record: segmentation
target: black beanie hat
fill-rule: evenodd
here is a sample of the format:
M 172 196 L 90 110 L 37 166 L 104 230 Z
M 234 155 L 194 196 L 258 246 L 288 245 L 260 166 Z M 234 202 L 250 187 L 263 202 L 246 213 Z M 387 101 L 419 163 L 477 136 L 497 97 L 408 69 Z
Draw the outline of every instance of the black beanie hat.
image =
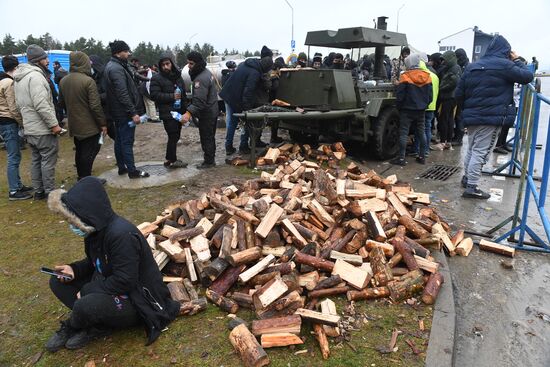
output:
M 261 50 L 261 58 L 268 57 L 273 57 L 273 52 L 268 47 L 264 45 Z
M 4 71 L 9 72 L 15 69 L 19 64 L 18 58 L 12 55 L 7 55 L 9 56 L 4 56 L 2 59 L 2 66 L 4 70 Z
M 129 45 L 125 42 L 121 40 L 116 40 L 108 44 L 111 50 L 111 54 L 114 55 L 120 52 L 125 51 L 130 51 L 130 49 Z
M 201 53 L 200 53 L 196 51 L 192 51 L 187 55 L 187 59 L 192 61 L 198 64 L 200 63 L 204 63 L 204 59 Z

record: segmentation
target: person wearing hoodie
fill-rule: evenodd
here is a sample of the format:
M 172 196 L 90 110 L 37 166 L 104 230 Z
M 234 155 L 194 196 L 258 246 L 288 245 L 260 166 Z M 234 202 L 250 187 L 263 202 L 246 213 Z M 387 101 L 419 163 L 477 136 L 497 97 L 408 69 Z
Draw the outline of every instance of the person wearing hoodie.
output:
M 434 117 L 437 102 L 438 98 L 439 86 L 439 79 L 436 73 L 427 65 L 428 61 L 428 56 L 424 53 L 420 53 L 421 59 L 419 63 L 419 68 L 429 73 L 431 78 L 432 86 L 432 99 L 425 112 L 425 116 L 424 129 L 426 140 L 425 152 L 425 156 L 428 156 L 430 151 L 429 147 L 432 135 L 432 124 Z M 415 148 L 417 155 L 419 151 L 419 144 L 420 138 L 415 133 Z
M 486 162 L 499 134 L 499 130 L 504 126 L 510 126 L 515 122 L 516 110 L 513 98 L 514 88 L 514 83 L 527 84 L 533 80 L 534 75 L 511 48 L 507 40 L 502 35 L 495 35 L 490 43 L 484 56 L 474 63 L 467 66 L 464 73 L 458 83 L 455 94 L 458 104 L 458 108 L 462 110 L 463 121 L 468 130 L 468 149 L 464 162 L 464 175 L 461 181 L 462 186 L 466 188 L 462 197 L 469 198 L 488 199 L 491 195 L 478 188 L 483 166 Z
M 4 71 L 0 73 L 0 134 L 4 142 L 7 153 L 7 175 L 9 190 L 8 199 L 12 201 L 17 200 L 24 200 L 32 198 L 32 188 L 22 184 L 19 172 L 19 167 L 21 159 L 21 140 L 19 134 L 19 128 L 22 123 L 22 118 L 20 113 L 17 108 L 15 99 L 13 75 L 19 64 L 17 57 L 10 55 L 2 57 L 2 66 Z
M 424 133 L 425 119 L 425 112 L 432 101 L 433 94 L 432 89 L 432 83 L 430 75 L 427 71 L 421 69 L 419 65 L 421 58 L 420 54 L 414 53 L 405 58 L 404 63 L 406 67 L 406 71 L 401 74 L 395 93 L 396 97 L 396 103 L 400 116 L 399 139 L 399 156 L 390 161 L 391 164 L 406 166 L 405 156 L 406 152 L 406 148 L 410 127 L 413 126 L 419 142 L 419 151 L 415 161 L 421 164 L 425 164 L 426 141 L 426 137 Z
M 308 58 L 306 54 L 307 53 L 301 52 L 298 55 L 298 57 L 296 67 L 299 68 L 304 68 L 308 66 Z
M 219 94 L 229 108 L 226 112 L 229 117 L 230 124 L 227 127 L 226 139 L 225 144 L 226 154 L 231 155 L 236 151 L 233 145 L 234 136 L 238 123 L 238 119 L 233 117 L 233 113 L 239 113 L 254 108 L 256 104 L 256 93 L 259 86 L 262 81 L 262 75 L 267 73 L 272 69 L 273 65 L 272 52 L 268 47 L 263 46 L 260 59 L 252 58 L 247 59 L 239 65 L 232 76 L 223 87 Z M 250 153 L 249 142 L 249 131 L 245 126 L 240 138 L 239 152 L 243 154 Z
M 89 57 L 91 65 L 91 69 L 92 77 L 96 84 L 100 98 L 105 118 L 107 122 L 107 134 L 114 142 L 116 134 L 116 129 L 114 125 L 114 122 L 111 117 L 109 111 L 107 104 L 107 98 L 106 91 L 105 87 L 103 83 L 103 76 L 105 65 L 100 56 L 96 55 L 90 55 Z
M 187 57 L 187 63 L 191 80 L 191 86 L 192 98 L 184 113 L 180 122 L 187 123 L 193 118 L 198 120 L 198 125 L 201 144 L 204 155 L 204 160 L 201 164 L 197 165 L 197 169 L 207 169 L 215 166 L 215 133 L 217 125 L 217 118 L 219 111 L 217 90 L 213 74 L 206 68 L 206 63 L 202 55 L 195 51 L 191 51 Z
M 75 153 L 75 162 L 78 180 L 91 175 L 94 161 L 101 147 L 100 138 L 105 136 L 107 132 L 107 125 L 96 84 L 91 75 L 91 65 L 89 57 L 85 53 L 78 51 L 72 51 L 69 56 L 70 65 L 69 74 L 61 79 L 59 86 L 59 103 L 67 112 L 67 116 L 70 136 L 74 137 Z
M 58 136 L 62 131 L 57 119 L 50 85 L 47 79 L 49 75 L 46 71 L 49 64 L 48 54 L 38 45 L 28 45 L 27 51 L 28 64 L 22 64 L 15 71 L 14 75 L 16 104 L 22 116 L 25 133 L 32 155 L 31 170 L 32 184 L 35 191 L 34 200 L 43 200 L 55 187 L 55 169 L 58 153 Z
M 46 349 L 51 352 L 55 352 L 63 348 L 76 349 L 83 347 L 92 340 L 109 334 L 115 329 L 119 329 L 144 324 L 147 336 L 147 345 L 153 343 L 170 322 L 174 320 L 179 313 L 179 303 L 172 300 L 147 242 L 139 230 L 131 223 L 114 212 L 107 194 L 100 180 L 90 176 L 78 181 L 69 191 L 61 190 L 52 191 L 48 199 L 48 206 L 52 212 L 62 215 L 67 221 L 71 231 L 84 240 L 85 259 L 68 264 L 55 266 L 55 270 L 70 277 L 70 280 L 51 276 L 50 287 L 54 295 L 71 310 L 69 317 L 61 322 L 61 328 L 46 342 Z
M 440 112 L 438 118 L 438 128 L 440 135 L 440 139 L 443 149 L 452 149 L 451 143 L 454 133 L 454 118 L 456 103 L 454 96 L 455 90 L 459 79 L 461 75 L 461 70 L 457 62 L 456 54 L 452 51 L 446 51 L 442 56 L 442 66 L 440 76 L 439 92 L 440 108 Z
M 181 72 L 172 58 L 171 53 L 165 53 L 160 56 L 158 64 L 159 72 L 152 77 L 150 87 L 150 97 L 159 106 L 159 116 L 163 122 L 168 138 L 166 150 L 164 166 L 168 168 L 184 168 L 188 165 L 177 158 L 177 143 L 180 138 L 181 134 L 182 125 L 172 117 L 171 112 L 184 113 L 186 109 L 185 104 L 185 87 Z M 174 105 L 176 99 L 181 102 L 179 107 Z M 178 87 L 181 93 L 175 92 Z
M 460 110 L 457 110 L 455 116 L 455 124 L 454 135 L 452 140 L 452 144 L 458 146 L 462 145 L 464 133 L 465 133 L 461 115 Z M 461 74 L 463 73 L 466 67 L 470 62 L 465 50 L 461 48 L 454 51 L 457 58 L 457 63 L 461 69 Z

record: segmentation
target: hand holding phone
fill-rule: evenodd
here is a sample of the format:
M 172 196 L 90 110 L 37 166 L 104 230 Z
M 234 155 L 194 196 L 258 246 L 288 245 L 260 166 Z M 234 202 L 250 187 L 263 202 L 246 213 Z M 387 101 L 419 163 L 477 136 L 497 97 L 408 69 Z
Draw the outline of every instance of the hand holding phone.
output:
M 74 272 L 71 266 L 67 265 L 59 265 L 61 266 L 56 266 L 53 270 L 45 267 L 41 267 L 40 271 L 43 273 L 48 274 L 52 276 L 56 276 L 61 282 L 69 282 L 73 280 L 74 278 Z

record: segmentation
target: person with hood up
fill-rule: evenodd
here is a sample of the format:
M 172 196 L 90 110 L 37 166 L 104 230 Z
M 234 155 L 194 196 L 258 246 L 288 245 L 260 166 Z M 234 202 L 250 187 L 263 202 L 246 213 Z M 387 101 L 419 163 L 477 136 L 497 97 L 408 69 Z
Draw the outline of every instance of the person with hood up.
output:
M 491 195 L 478 188 L 483 166 L 486 162 L 499 134 L 499 130 L 504 126 L 510 126 L 515 122 L 516 110 L 513 98 L 514 88 L 514 83 L 527 84 L 533 80 L 534 75 L 511 48 L 507 40 L 502 35 L 495 35 L 490 43 L 484 56 L 474 63 L 468 65 L 458 83 L 455 94 L 458 104 L 458 108 L 462 110 L 463 121 L 468 130 L 468 150 L 465 157 L 464 166 L 464 175 L 461 181 L 462 186 L 466 188 L 462 197 L 469 198 L 488 199 Z
M 94 339 L 110 334 L 114 330 L 144 324 L 147 336 L 147 345 L 151 344 L 160 336 L 161 332 L 179 313 L 179 303 L 172 300 L 147 242 L 139 230 L 131 223 L 114 212 L 107 194 L 101 182 L 97 178 L 89 176 L 79 181 L 68 191 L 56 190 L 49 195 L 48 204 L 50 210 L 65 217 L 72 232 L 84 240 L 85 259 L 68 264 L 56 266 L 55 270 L 70 277 L 69 281 L 62 277 L 50 277 L 50 287 L 55 296 L 71 310 L 69 317 L 61 322 L 61 328 L 46 342 L 46 349 L 51 352 L 55 352 L 63 348 L 76 349 L 83 347 Z
M 77 51 L 70 53 L 70 73 L 61 80 L 59 87 L 59 103 L 67 112 L 67 116 L 70 136 L 74 137 L 75 153 L 75 162 L 78 180 L 91 175 L 94 161 L 101 147 L 100 138 L 105 136 L 107 132 L 107 125 L 96 84 L 91 75 L 91 61 L 85 53 Z
M 0 72 L 0 134 L 4 142 L 7 155 L 7 176 L 9 193 L 7 198 L 11 201 L 18 200 L 24 200 L 32 198 L 32 188 L 22 184 L 19 173 L 19 169 L 21 158 L 21 140 L 19 134 L 19 128 L 23 121 L 20 113 L 17 108 L 15 97 L 13 75 L 19 64 L 17 57 L 10 55 L 2 57 L 2 66 L 4 71 Z
M 39 45 L 28 45 L 27 50 L 28 64 L 19 65 L 14 74 L 16 104 L 22 116 L 25 134 L 32 153 L 31 171 L 32 183 L 35 190 L 34 199 L 39 200 L 45 199 L 49 193 L 55 189 L 55 169 L 59 149 L 58 138 L 62 131 L 56 116 L 56 111 L 53 101 L 52 90 L 50 86 L 48 66 L 49 62 L 48 55 Z
M 301 52 L 298 55 L 298 57 L 296 67 L 299 68 L 304 68 L 308 66 L 308 58 L 306 54 L 307 53 Z
M 451 143 L 454 133 L 454 128 L 456 101 L 454 95 L 458 81 L 461 75 L 461 71 L 460 67 L 457 63 L 457 59 L 454 51 L 446 51 L 442 56 L 442 67 L 439 75 L 440 79 L 439 89 L 440 111 L 438 118 L 438 128 L 440 136 L 441 146 L 444 149 L 452 149 Z
M 223 88 L 227 81 L 232 75 L 235 71 L 237 67 L 237 65 L 234 60 L 230 60 L 225 63 L 227 68 L 222 70 L 222 78 L 221 82 Z
M 456 110 L 455 119 L 455 124 L 454 135 L 452 141 L 452 145 L 458 145 L 458 146 L 462 145 L 464 133 L 465 133 L 461 115 L 460 110 Z M 454 51 L 457 58 L 457 63 L 461 69 L 461 74 L 463 73 L 466 67 L 470 62 L 465 50 L 461 48 Z
M 322 54 L 320 53 L 315 53 L 315 54 L 312 61 L 312 67 L 315 69 L 321 69 L 322 67 Z
M 433 95 L 431 78 L 429 73 L 419 67 L 421 54 L 415 53 L 406 57 L 404 61 L 407 70 L 401 74 L 395 93 L 396 97 L 396 103 L 400 115 L 399 138 L 399 156 L 390 161 L 391 164 L 404 166 L 407 164 L 405 157 L 407 143 L 410 127 L 414 126 L 415 132 L 419 142 L 419 151 L 415 161 L 421 164 L 425 164 L 426 141 L 426 137 L 424 133 L 425 119 L 425 112 L 432 100 Z
M 182 126 L 180 122 L 175 120 L 171 114 L 171 110 L 183 114 L 186 110 L 185 99 L 185 87 L 181 72 L 172 58 L 172 53 L 165 53 L 160 56 L 158 64 L 159 69 L 159 73 L 153 75 L 150 86 L 150 97 L 159 106 L 159 116 L 162 121 L 168 138 L 166 150 L 164 166 L 168 168 L 184 168 L 188 165 L 177 158 L 177 143 L 180 138 Z M 175 108 L 174 103 L 178 98 L 181 102 L 179 108 Z M 178 87 L 181 93 L 175 92 Z
M 250 58 L 241 63 L 232 76 L 223 87 L 219 94 L 229 108 L 226 112 L 231 123 L 227 127 L 226 139 L 225 144 L 226 154 L 231 155 L 236 151 L 233 145 L 234 136 L 239 120 L 232 115 L 238 113 L 254 108 L 256 104 L 256 92 L 258 87 L 262 81 L 262 75 L 267 73 L 272 69 L 273 65 L 272 52 L 267 46 L 263 46 L 260 59 Z M 240 138 L 239 153 L 246 154 L 250 153 L 249 140 L 249 131 L 245 126 Z
M 180 122 L 186 124 L 193 118 L 197 123 L 199 130 L 201 144 L 204 155 L 204 161 L 196 167 L 200 169 L 207 169 L 215 166 L 215 133 L 217 125 L 218 107 L 218 103 L 217 90 L 213 75 L 206 67 L 206 63 L 202 55 L 195 51 L 191 51 L 187 57 L 187 63 L 191 80 L 191 86 L 192 98 L 184 113 Z

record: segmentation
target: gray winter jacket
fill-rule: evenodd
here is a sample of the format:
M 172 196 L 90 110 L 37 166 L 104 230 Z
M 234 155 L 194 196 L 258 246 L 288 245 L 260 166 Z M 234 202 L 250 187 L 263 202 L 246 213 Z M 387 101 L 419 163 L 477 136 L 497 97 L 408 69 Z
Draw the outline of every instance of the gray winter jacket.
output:
M 218 116 L 218 105 L 217 90 L 214 82 L 214 78 L 212 74 L 208 69 L 205 69 L 196 76 L 191 85 L 192 95 L 191 103 L 186 109 L 195 117 L 201 118 L 202 117 L 208 117 L 210 118 Z
M 14 74 L 16 104 L 23 118 L 23 124 L 25 135 L 37 136 L 52 134 L 51 129 L 58 124 L 54 107 L 51 89 L 43 71 L 40 67 L 32 64 L 20 64 Z

